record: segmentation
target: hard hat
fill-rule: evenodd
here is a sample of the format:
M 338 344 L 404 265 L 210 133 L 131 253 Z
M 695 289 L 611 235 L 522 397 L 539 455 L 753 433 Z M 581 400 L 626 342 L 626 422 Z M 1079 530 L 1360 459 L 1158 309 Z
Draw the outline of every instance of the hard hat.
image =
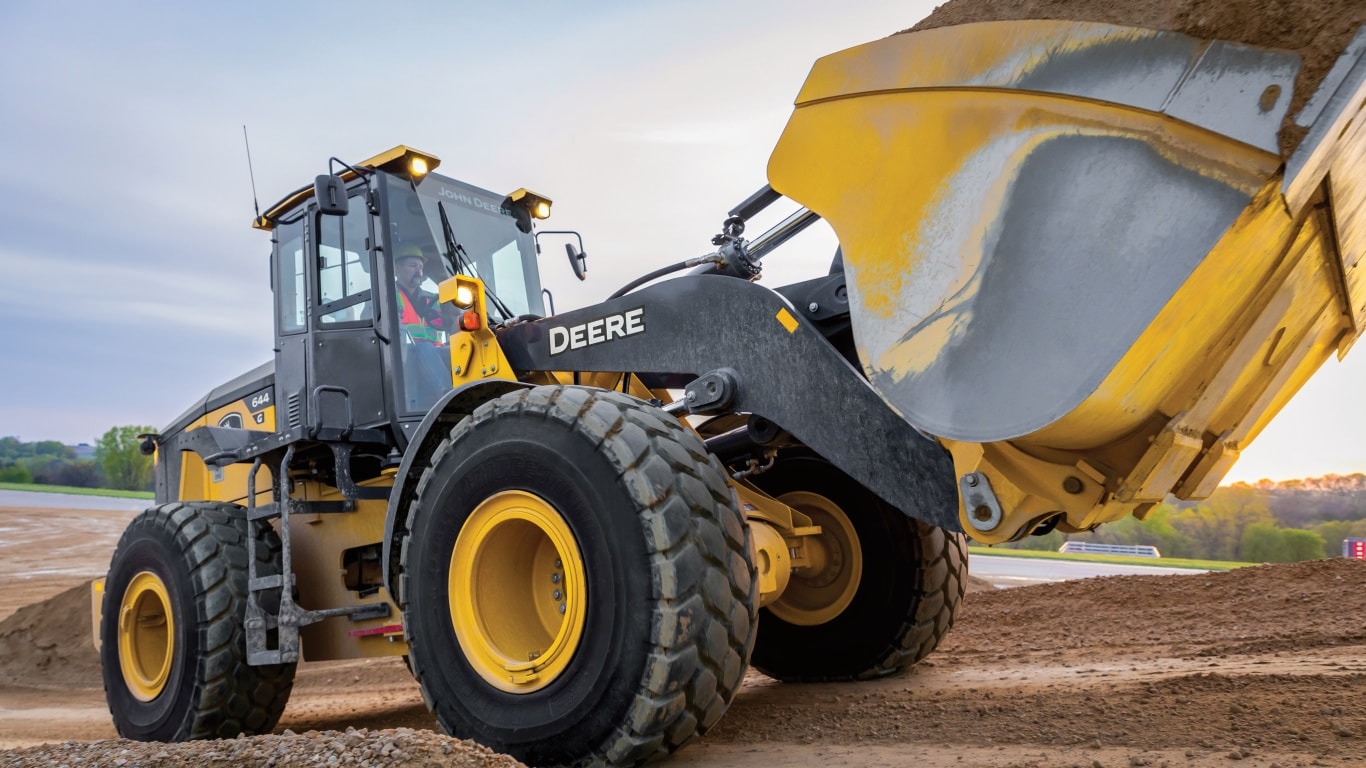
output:
M 410 258 L 426 259 L 420 247 L 414 244 L 406 244 L 397 247 L 394 259 L 395 263 L 402 260 Z

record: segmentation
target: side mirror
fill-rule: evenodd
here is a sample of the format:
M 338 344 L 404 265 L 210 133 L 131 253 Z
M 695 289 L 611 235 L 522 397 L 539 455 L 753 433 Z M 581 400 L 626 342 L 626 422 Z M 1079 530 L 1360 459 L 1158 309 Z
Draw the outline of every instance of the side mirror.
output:
M 578 280 L 583 281 L 586 279 L 586 253 L 580 251 L 575 247 L 573 243 L 566 243 L 565 246 L 571 268 Z
M 577 249 L 573 242 L 566 242 L 565 247 L 572 271 L 580 281 L 586 280 L 586 253 L 583 249 L 583 241 L 581 236 L 578 232 L 570 230 L 542 230 L 535 233 L 536 243 L 536 254 L 541 254 L 540 238 L 545 235 L 560 235 L 571 236 L 577 243 Z
M 348 212 L 348 199 L 345 184 L 338 175 L 320 175 L 315 178 L 314 191 L 320 214 L 332 216 L 345 216 Z

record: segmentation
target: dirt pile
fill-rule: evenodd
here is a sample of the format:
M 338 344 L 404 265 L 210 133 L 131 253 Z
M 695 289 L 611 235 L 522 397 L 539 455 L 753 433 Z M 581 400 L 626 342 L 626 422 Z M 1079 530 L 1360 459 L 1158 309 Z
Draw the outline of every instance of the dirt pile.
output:
M 975 594 L 964 603 L 962 616 L 931 660 L 947 653 L 959 658 L 1026 647 L 1042 654 L 1084 656 L 1094 647 L 1182 657 L 1305 651 L 1309 649 L 1366 643 L 1366 561 L 1334 559 L 1177 576 L 1119 576 L 1076 580 Z
M 0 685 L 101 687 L 102 683 L 99 656 L 93 644 L 90 608 L 90 583 L 86 582 L 39 603 L 24 607 L 0 622 Z
M 1221 765 L 1248 758 L 1248 765 L 1357 765 L 1366 741 L 1366 618 L 1366 562 L 1339 559 L 1178 576 L 1122 576 L 1088 579 L 971 594 L 941 648 L 906 675 L 860 686 L 828 685 L 794 687 L 761 680 L 745 689 L 705 743 L 715 744 L 855 743 L 870 749 L 917 743 L 1002 746 L 1011 759 L 964 764 L 1022 766 L 1111 765 Z
M 703 744 L 784 744 L 857 744 L 864 748 L 893 747 L 915 744 L 1013 747 L 1012 759 L 997 762 L 964 762 L 957 765 L 1006 765 L 1012 768 L 1095 765 L 1091 752 L 1110 751 L 1102 766 L 1158 766 L 1181 754 L 1185 756 L 1169 765 L 1228 765 L 1228 761 L 1257 756 L 1249 765 L 1358 765 L 1366 729 L 1359 701 L 1366 692 L 1365 675 L 1228 675 L 1200 670 L 1136 683 L 1117 674 L 1107 680 L 1093 674 L 1042 685 L 1011 680 L 1003 666 L 997 682 L 974 678 L 970 686 L 892 686 L 876 683 L 861 687 L 825 685 L 795 693 L 777 684 L 745 690 Z M 1177 755 L 1152 755 L 1167 749 Z
M 3 756 L 3 764 L 11 768 L 53 768 L 64 765 L 79 765 L 94 768 L 163 768 L 191 766 L 198 768 L 237 768 L 241 766 L 269 766 L 281 768 L 325 766 L 332 768 L 399 766 L 419 768 L 526 768 L 521 762 L 472 742 L 407 728 L 389 730 L 349 729 L 345 731 L 291 733 L 225 740 L 175 744 L 146 743 L 124 740 L 83 743 L 77 742 L 13 751 Z
M 905 32 L 983 21 L 1049 19 L 1107 23 L 1171 31 L 1205 39 L 1218 39 L 1295 52 L 1304 62 L 1295 84 L 1289 112 L 1281 127 L 1281 155 L 1288 156 L 1303 137 L 1303 130 L 1293 125 L 1293 118 L 1307 101 L 1360 26 L 1366 22 L 1366 4 L 1358 0 L 952 0 L 936 8 L 930 15 Z

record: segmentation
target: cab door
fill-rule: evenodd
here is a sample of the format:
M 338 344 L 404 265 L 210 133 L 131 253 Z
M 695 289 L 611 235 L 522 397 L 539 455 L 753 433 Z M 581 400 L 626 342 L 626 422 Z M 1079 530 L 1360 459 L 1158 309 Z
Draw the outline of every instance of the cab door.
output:
M 387 423 L 379 339 L 375 329 L 375 260 L 373 214 L 368 210 L 366 188 L 360 184 L 351 189 L 346 216 L 322 215 L 310 208 L 314 233 L 312 288 L 316 300 L 311 305 L 312 347 L 309 359 L 312 368 L 310 405 L 317 408 L 314 424 L 324 428 L 369 427 Z

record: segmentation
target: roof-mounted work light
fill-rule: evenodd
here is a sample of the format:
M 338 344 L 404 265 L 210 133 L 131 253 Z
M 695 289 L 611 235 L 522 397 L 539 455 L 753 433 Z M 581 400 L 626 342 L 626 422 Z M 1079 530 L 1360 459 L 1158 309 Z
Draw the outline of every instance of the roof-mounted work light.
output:
M 437 167 L 441 161 L 435 156 L 404 145 L 400 145 L 364 161 L 360 165 L 402 176 L 406 176 L 414 181 L 418 181 Z
M 548 198 L 521 187 L 509 195 L 507 199 L 514 203 L 523 205 L 530 216 L 535 219 L 545 219 L 549 218 L 552 201 Z

